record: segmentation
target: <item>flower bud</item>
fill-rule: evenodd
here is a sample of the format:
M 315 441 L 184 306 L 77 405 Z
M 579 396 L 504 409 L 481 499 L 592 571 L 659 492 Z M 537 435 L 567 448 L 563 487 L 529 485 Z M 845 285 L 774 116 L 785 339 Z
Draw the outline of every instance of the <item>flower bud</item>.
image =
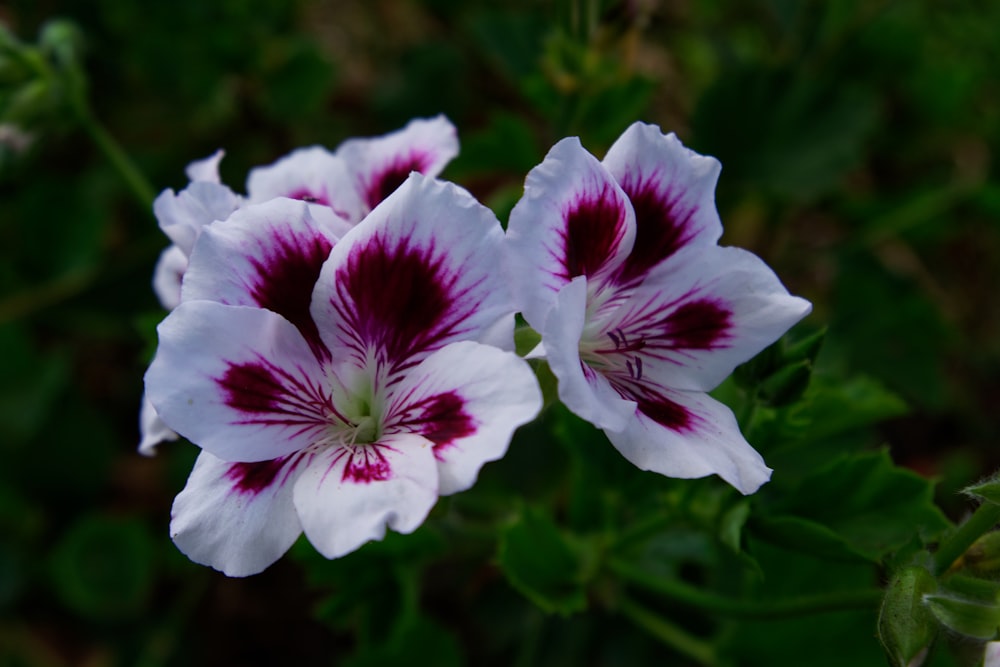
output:
M 927 570 L 918 566 L 910 566 L 898 572 L 887 588 L 880 613 L 878 626 L 880 639 L 892 665 L 896 667 L 916 667 L 920 665 L 936 635 L 937 625 L 933 616 L 924 604 L 924 597 L 937 590 L 937 582 Z
M 937 620 L 954 632 L 977 639 L 992 640 L 997 638 L 1000 627 L 1000 604 L 994 601 L 975 600 L 949 595 L 929 594 L 924 596 L 924 603 Z

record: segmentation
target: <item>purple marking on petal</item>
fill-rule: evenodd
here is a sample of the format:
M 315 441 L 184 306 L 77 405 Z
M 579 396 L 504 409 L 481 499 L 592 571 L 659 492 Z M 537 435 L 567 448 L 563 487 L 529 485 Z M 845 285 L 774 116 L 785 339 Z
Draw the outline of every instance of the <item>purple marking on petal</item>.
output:
M 463 410 L 465 403 L 457 393 L 452 391 L 425 398 L 418 402 L 406 406 L 406 412 L 392 423 L 393 432 L 406 432 L 418 434 L 433 442 L 435 456 L 441 460 L 441 451 L 457 440 L 472 434 L 476 431 L 476 424 L 472 417 Z
M 263 259 L 251 257 L 250 261 L 257 273 L 255 283 L 251 288 L 251 295 L 258 305 L 281 315 L 298 328 L 318 358 L 329 359 L 329 353 L 319 334 L 317 326 L 312 317 L 310 309 L 312 293 L 321 271 L 323 264 L 330 254 L 332 243 L 324 236 L 317 232 L 311 235 L 291 234 L 287 229 L 269 238 L 269 245 L 263 249 Z
M 462 322 L 475 313 L 478 303 L 465 297 L 476 285 L 459 289 L 456 285 L 461 276 L 450 273 L 442 257 L 435 257 L 434 246 L 423 248 L 411 247 L 406 239 L 390 242 L 379 236 L 374 236 L 365 243 L 353 247 L 346 262 L 337 272 L 334 281 L 339 299 L 330 301 L 355 338 L 353 342 L 360 351 L 366 348 L 376 350 L 380 359 L 397 369 L 413 364 L 413 355 L 438 349 L 449 337 L 461 332 Z
M 225 474 L 226 478 L 233 482 L 233 491 L 245 495 L 257 495 L 273 484 L 287 459 L 286 457 L 253 463 L 235 463 L 231 464 Z
M 637 396 L 637 409 L 654 421 L 671 430 L 681 432 L 692 431 L 697 418 L 683 406 L 661 396 L 653 397 Z
M 366 445 L 359 445 L 348 447 L 344 447 L 337 451 L 332 460 L 331 467 L 342 459 L 347 457 L 341 477 L 342 482 L 349 482 L 366 484 L 377 481 L 384 481 L 390 479 L 392 471 L 390 465 L 379 444 L 373 443 Z
M 666 337 L 672 341 L 674 347 L 695 350 L 708 350 L 721 348 L 730 337 L 728 331 L 731 326 L 731 312 L 718 302 L 703 299 L 684 303 L 670 314 L 665 321 L 668 331 Z
M 301 379 L 265 360 L 261 360 L 240 364 L 230 364 L 224 374 L 215 380 L 223 392 L 225 405 L 243 414 L 233 425 L 254 425 L 284 427 L 290 429 L 289 438 L 311 433 L 321 438 L 331 424 L 346 421 L 333 404 L 331 399 L 322 388 Z
M 365 187 L 364 198 L 369 207 L 373 209 L 397 189 L 408 177 L 412 171 L 422 172 L 426 169 L 430 162 L 429 156 L 418 152 L 414 152 L 398 156 L 390 163 L 372 174 Z
M 287 197 L 293 199 L 310 203 L 314 203 L 329 206 L 331 205 L 328 197 L 325 191 L 317 193 L 305 187 L 302 187 L 286 195 Z
M 622 203 L 615 198 L 613 189 L 606 185 L 599 193 L 587 195 L 583 198 L 573 203 L 564 215 L 566 227 L 560 231 L 564 243 L 563 254 L 564 272 L 562 277 L 568 281 L 578 276 L 592 276 L 613 255 L 615 247 L 619 244 L 626 231 L 625 220 L 626 212 L 622 207 Z
M 621 267 L 618 276 L 618 283 L 629 283 L 641 278 L 654 266 L 669 257 L 691 240 L 694 230 L 689 226 L 696 209 L 683 207 L 679 196 L 672 196 L 659 181 L 657 174 L 647 178 L 627 176 L 620 185 L 630 198 L 636 217 L 636 237 L 632 252 Z

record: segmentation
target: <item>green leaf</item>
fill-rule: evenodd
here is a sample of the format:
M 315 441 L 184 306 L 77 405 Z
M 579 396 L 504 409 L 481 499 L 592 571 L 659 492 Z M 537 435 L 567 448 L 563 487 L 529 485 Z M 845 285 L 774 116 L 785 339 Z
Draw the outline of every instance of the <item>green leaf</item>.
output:
M 963 493 L 994 504 L 1000 504 L 1000 476 L 994 476 L 994 477 L 964 489 Z
M 791 550 L 809 554 L 826 559 L 842 561 L 862 561 L 871 560 L 868 556 L 852 547 L 847 540 L 825 525 L 803 518 L 792 516 L 755 519 L 750 523 L 755 534 L 771 543 Z
M 550 518 L 539 510 L 527 509 L 518 521 L 507 528 L 502 535 L 499 550 L 499 563 L 512 585 L 547 613 L 557 612 L 565 615 L 584 610 L 587 603 L 583 582 L 581 562 L 577 552 L 560 532 Z
M 56 592 L 66 605 L 82 615 L 95 618 L 121 618 L 141 608 L 150 591 L 153 573 L 152 563 L 153 551 L 152 541 L 143 523 L 136 519 L 113 518 L 95 515 L 85 518 L 74 525 L 57 546 L 51 561 L 51 573 Z
M 930 611 L 941 623 L 954 632 L 970 637 L 985 640 L 993 640 L 997 638 L 1000 627 L 1000 604 L 967 599 L 956 596 L 929 594 L 924 597 L 925 603 Z
M 949 522 L 933 502 L 933 484 L 912 471 L 895 466 L 885 450 L 844 456 L 805 476 L 790 493 L 785 493 L 770 506 L 771 518 L 761 524 L 787 528 L 779 535 L 789 535 L 796 518 L 823 526 L 849 547 L 849 551 L 874 561 L 908 543 L 916 531 L 927 541 L 949 527 Z M 810 539 L 810 544 L 832 545 L 827 534 L 808 524 L 802 524 Z
M 924 595 L 936 592 L 937 583 L 933 576 L 923 567 L 911 566 L 900 571 L 893 579 L 887 588 L 879 618 L 879 637 L 892 664 L 898 667 L 909 667 L 921 653 L 928 650 L 937 633 L 937 624 L 933 615 L 924 603 Z
M 408 667 L 414 664 L 415 656 L 419 656 L 419 663 L 443 667 L 458 667 L 464 663 L 457 638 L 434 620 L 421 616 L 417 616 L 408 619 L 397 626 L 388 641 L 377 644 L 367 650 L 363 650 L 343 663 L 345 667 Z

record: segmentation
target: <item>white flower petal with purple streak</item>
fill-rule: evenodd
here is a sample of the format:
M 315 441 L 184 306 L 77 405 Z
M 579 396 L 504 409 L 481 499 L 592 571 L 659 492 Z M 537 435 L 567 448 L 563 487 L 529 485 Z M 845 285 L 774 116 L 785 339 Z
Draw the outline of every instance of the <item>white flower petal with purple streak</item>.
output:
M 389 434 L 372 443 L 355 445 L 332 445 L 316 452 L 305 466 L 294 486 L 294 504 L 306 535 L 315 548 L 327 558 L 335 558 L 355 550 L 369 541 L 383 539 L 387 527 L 399 533 L 410 533 L 423 522 L 438 498 L 438 476 L 433 443 L 422 436 L 411 434 Z
M 303 532 L 292 499 L 294 483 L 301 471 L 301 459 L 294 455 L 286 459 L 253 463 L 232 463 L 223 461 L 203 451 L 198 458 L 185 487 L 175 499 L 171 513 L 170 534 L 177 547 L 194 562 L 212 567 L 230 576 L 239 577 L 259 573 L 281 557 Z
M 581 362 L 581 340 L 586 326 L 587 286 L 586 276 L 579 276 L 563 288 L 557 296 L 556 303 L 550 310 L 546 325 L 542 332 L 546 357 L 553 373 L 558 380 L 558 391 L 560 399 L 571 411 L 602 429 L 621 431 L 634 416 L 635 404 L 616 392 L 602 373 Z
M 722 165 L 715 158 L 698 154 L 685 147 L 673 133 L 664 136 L 658 127 L 638 122 L 628 128 L 610 148 L 602 163 L 628 196 L 634 211 L 637 229 L 634 249 L 622 269 L 618 281 L 627 283 L 639 280 L 654 266 L 684 247 L 694 245 L 713 245 L 721 238 L 722 226 L 714 203 L 714 191 Z
M 734 416 L 729 408 L 706 394 L 659 388 L 657 392 L 646 387 L 638 390 L 633 397 L 637 400 L 636 417 L 620 432 L 606 431 L 609 440 L 627 459 L 639 468 L 678 478 L 695 478 L 716 474 L 744 494 L 751 494 L 769 480 L 771 471 L 762 458 L 743 437 Z
M 337 422 L 334 393 L 340 388 L 335 378 L 322 367 L 304 336 L 286 318 L 265 309 L 225 305 L 208 301 L 186 301 L 173 311 L 158 327 L 160 340 L 156 355 L 146 375 L 146 393 L 162 420 L 172 429 L 223 460 L 249 462 L 273 459 L 292 454 L 328 437 Z
M 236 211 L 227 221 L 208 226 L 193 251 L 184 280 L 183 295 L 184 301 L 209 300 L 229 305 L 255 306 L 276 312 L 295 325 L 317 353 L 322 357 L 326 351 L 310 312 L 312 292 L 321 270 L 337 240 L 336 232 L 312 217 L 312 208 L 303 202 L 280 198 L 262 204 L 246 206 Z
M 456 129 L 443 115 L 432 118 L 411 120 L 403 129 L 378 137 L 348 139 L 335 150 L 335 155 L 346 163 L 353 179 L 355 190 L 364 205 L 362 215 L 373 209 L 406 181 L 412 171 L 431 177 L 437 176 L 458 153 L 459 147 Z
M 259 203 L 282 197 L 303 201 L 309 204 L 314 217 L 341 234 L 362 218 L 365 211 L 364 203 L 357 192 L 351 175 L 344 161 L 322 147 L 314 146 L 296 150 L 272 164 L 252 169 L 248 175 L 247 186 L 249 203 Z
M 333 358 L 373 372 L 376 366 L 394 373 L 413 366 L 429 353 L 457 340 L 474 340 L 501 343 L 504 348 L 513 349 L 513 305 L 500 267 L 503 232 L 493 213 L 457 186 L 414 174 L 397 191 L 337 243 L 323 268 L 313 296 L 312 314 Z
M 588 284 L 595 287 L 606 281 L 631 252 L 635 235 L 635 220 L 627 198 L 601 163 L 581 146 L 578 138 L 572 137 L 558 142 L 549 152 L 542 163 L 530 171 L 526 179 L 524 196 L 511 212 L 507 233 L 509 274 L 526 319 L 535 329 L 541 329 L 559 290 L 577 276 L 587 276 Z
M 755 255 L 739 248 L 707 246 L 702 248 L 686 247 L 655 267 L 608 318 L 599 322 L 591 336 L 591 359 L 601 364 L 607 374 L 623 374 L 638 381 L 647 380 L 677 389 L 707 391 L 713 389 L 740 364 L 748 360 L 773 342 L 811 310 L 809 301 L 790 295 L 770 268 Z
M 178 434 L 168 427 L 159 417 L 150 401 L 143 395 L 140 411 L 140 442 L 138 448 L 139 453 L 145 456 L 154 456 L 156 446 L 166 441 L 174 441 L 178 439 Z
M 471 488 L 483 464 L 503 457 L 516 428 L 534 418 L 541 408 L 542 398 L 534 375 L 527 363 L 514 354 L 487 345 L 466 341 L 451 344 L 435 352 L 414 368 L 392 389 L 385 408 L 384 427 L 387 433 L 415 433 L 431 441 L 440 477 L 438 494 L 446 495 Z
M 178 194 L 168 189 L 161 193 L 154 202 L 154 213 L 161 229 L 188 257 L 196 241 L 205 226 L 217 220 L 224 220 L 242 204 L 242 199 L 227 187 L 221 184 L 205 181 L 194 181 Z

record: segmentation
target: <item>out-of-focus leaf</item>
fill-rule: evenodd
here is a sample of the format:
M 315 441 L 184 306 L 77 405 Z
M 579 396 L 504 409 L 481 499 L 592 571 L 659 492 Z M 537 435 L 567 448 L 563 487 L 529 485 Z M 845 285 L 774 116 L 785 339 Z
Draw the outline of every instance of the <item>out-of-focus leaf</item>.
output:
M 930 594 L 925 596 L 924 600 L 931 613 L 950 630 L 964 636 L 984 640 L 996 640 L 1000 629 L 1000 605 L 996 601 L 988 602 L 941 594 Z
M 0 327 L 0 349 L 4 350 L 0 358 L 0 447 L 9 448 L 24 441 L 37 433 L 44 423 L 58 394 L 64 386 L 68 376 L 67 360 L 63 354 L 54 354 L 44 357 L 39 355 L 18 325 L 11 324 Z
M 77 522 L 61 540 L 55 550 L 50 563 L 52 581 L 56 594 L 69 608 L 82 615 L 96 619 L 120 618 L 138 610 L 144 603 L 149 593 L 154 572 L 152 542 L 145 525 L 137 519 L 115 518 L 99 515 L 92 515 Z
M 830 532 L 822 538 L 834 537 L 848 547 L 844 554 L 851 552 L 874 561 L 889 552 L 906 544 L 912 537 L 915 531 L 925 539 L 932 539 L 950 526 L 949 522 L 933 502 L 933 484 L 911 471 L 894 466 L 886 451 L 845 456 L 819 469 L 802 479 L 793 490 L 773 499 L 760 523 L 761 535 L 770 538 L 776 534 L 772 526 L 776 523 L 786 529 L 777 534 L 784 538 L 793 538 L 796 524 L 813 538 L 822 532 L 810 526 L 817 525 Z M 779 543 L 791 549 L 795 540 L 781 539 Z
M 587 602 L 582 577 L 582 567 L 579 555 L 549 518 L 539 510 L 528 509 L 510 526 L 502 534 L 498 557 L 500 565 L 513 586 L 547 613 L 557 612 L 566 615 L 584 610 Z
M 389 640 L 362 651 L 342 663 L 346 667 L 409 667 L 417 661 L 423 664 L 445 667 L 458 667 L 465 663 L 456 637 L 437 622 L 424 616 L 416 616 L 401 623 L 393 633 Z

